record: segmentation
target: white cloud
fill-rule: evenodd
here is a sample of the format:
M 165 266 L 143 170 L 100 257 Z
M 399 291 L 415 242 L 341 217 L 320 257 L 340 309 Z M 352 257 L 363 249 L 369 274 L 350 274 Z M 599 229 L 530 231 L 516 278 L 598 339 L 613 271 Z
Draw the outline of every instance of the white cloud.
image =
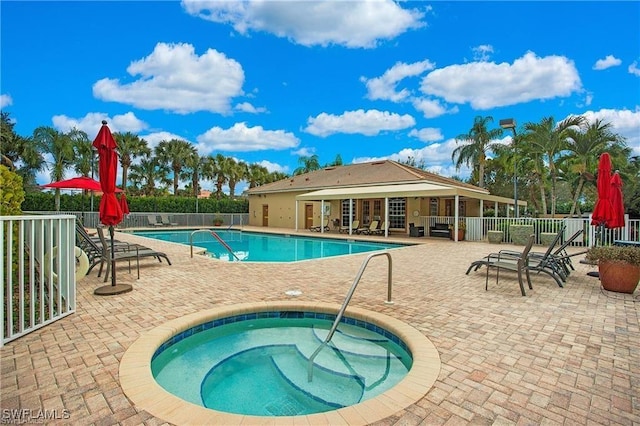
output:
M 412 137 L 416 137 L 418 139 L 423 142 L 435 142 L 443 139 L 442 132 L 437 128 L 424 128 L 422 129 L 412 129 L 408 135 Z
M 294 134 L 280 130 L 265 130 L 261 126 L 247 127 L 246 123 L 242 122 L 234 124 L 230 129 L 225 129 L 216 126 L 210 129 L 203 134 L 197 137 L 198 147 L 199 152 L 203 155 L 207 155 L 215 150 L 240 152 L 242 151 L 280 150 L 297 147 L 300 141 Z
M 593 67 L 594 70 L 603 70 L 611 67 L 618 66 L 621 64 L 621 60 L 617 58 L 616 58 L 612 55 L 608 55 L 603 59 L 601 59 L 597 60 Z
M 56 115 L 51 119 L 55 128 L 62 132 L 67 132 L 74 128 L 86 132 L 89 138 L 92 139 L 97 135 L 102 125 L 102 121 L 106 120 L 111 132 L 128 132 L 137 133 L 149 126 L 144 122 L 137 118 L 133 112 L 129 112 L 124 114 L 112 116 L 111 119 L 107 113 L 95 112 L 87 113 L 83 118 L 74 118 L 63 115 Z
M 482 62 L 488 61 L 490 57 L 490 56 L 494 51 L 493 46 L 489 45 L 482 45 L 472 48 L 474 60 Z
M 638 68 L 638 64 L 637 61 L 634 61 L 633 63 L 629 65 L 628 69 L 629 73 L 634 74 L 632 75 L 639 76 L 640 78 L 640 68 Z
M 399 62 L 385 72 L 382 76 L 369 79 L 362 77 L 359 80 L 367 86 L 367 98 L 373 100 L 379 99 L 384 100 L 390 100 L 394 102 L 398 102 L 404 100 L 410 95 L 410 91 L 406 88 L 399 91 L 396 90 L 396 85 L 405 78 L 418 76 L 429 70 L 433 69 L 435 65 L 427 60 L 422 61 L 410 64 Z
M 427 95 L 442 97 L 448 102 L 461 104 L 468 103 L 475 109 L 483 110 L 537 100 L 542 100 L 568 96 L 583 89 L 577 70 L 573 61 L 561 56 L 549 56 L 541 58 L 529 51 L 521 58 L 515 60 L 513 64 L 488 62 L 476 62 L 460 65 L 453 65 L 430 72 L 422 81 L 421 90 Z
M 368 136 L 373 136 L 378 134 L 383 131 L 390 131 L 404 129 L 415 125 L 415 119 L 409 115 L 401 115 L 384 111 L 372 110 L 365 111 L 361 109 L 356 111 L 348 111 L 339 116 L 325 113 L 322 113 L 315 117 L 307 118 L 308 125 L 304 130 L 309 133 L 318 136 L 325 137 L 336 133 L 361 134 Z
M 414 98 L 412 101 L 414 108 L 422 113 L 425 118 L 434 118 L 448 113 L 450 114 L 457 113 L 459 109 L 455 106 L 449 109 L 438 100 L 436 99 L 418 98 Z
M 403 3 L 390 0 L 338 1 L 282 1 L 244 0 L 240 1 L 200 0 L 182 0 L 182 6 L 188 13 L 213 22 L 231 25 L 240 34 L 247 35 L 251 32 L 266 32 L 305 46 L 337 44 L 352 48 L 373 48 L 382 40 L 390 40 L 411 29 L 424 26 L 421 20 L 429 7 L 422 7 L 423 11 L 416 9 L 405 9 L 399 6 Z
M 633 150 L 633 155 L 640 155 L 640 107 L 636 107 L 635 111 L 627 109 L 620 110 L 608 109 L 602 109 L 598 111 L 587 111 L 581 114 L 592 124 L 597 118 L 606 123 L 611 123 L 614 132 L 624 137 L 628 146 Z
M 450 139 L 441 143 L 434 143 L 419 149 L 412 149 L 406 148 L 386 156 L 376 157 L 359 157 L 353 159 L 352 163 L 358 163 L 388 159 L 401 162 L 404 162 L 411 158 L 418 164 L 423 163 L 427 170 L 445 176 L 459 176 L 465 178 L 470 176 L 471 171 L 467 166 L 463 167 L 459 170 L 456 170 L 451 161 L 451 153 L 457 146 L 455 139 Z
M 9 95 L 4 94 L 0 95 L 0 108 L 4 108 L 13 104 L 13 100 L 11 96 Z
M 267 109 L 263 107 L 256 107 L 251 104 L 247 102 L 243 102 L 238 104 L 234 107 L 235 110 L 248 113 L 252 113 L 254 114 L 267 112 Z
M 292 155 L 295 155 L 301 157 L 308 157 L 314 154 L 315 154 L 316 151 L 314 147 L 301 147 L 300 149 L 293 151 L 292 150 Z
M 161 132 L 156 132 L 150 133 L 146 135 L 140 135 L 140 137 L 146 141 L 149 148 L 153 150 L 161 141 L 169 141 L 174 139 L 186 141 L 191 142 L 183 137 L 169 132 L 163 131 L 159 131 Z
M 128 83 L 115 79 L 105 78 L 98 81 L 93 85 L 93 93 L 96 98 L 106 101 L 118 102 L 149 110 L 161 109 L 183 114 L 199 111 L 208 111 L 216 113 L 230 113 L 232 99 L 243 94 L 244 71 L 238 62 L 213 49 L 209 49 L 201 56 L 196 55 L 193 45 L 183 43 L 179 44 L 158 43 L 150 55 L 140 60 L 132 62 L 126 71 L 132 76 L 139 76 L 138 80 Z
M 257 163 L 258 164 L 264 167 L 270 172 L 277 172 L 288 173 L 288 166 L 283 166 L 279 164 L 271 162 L 267 160 L 263 160 Z

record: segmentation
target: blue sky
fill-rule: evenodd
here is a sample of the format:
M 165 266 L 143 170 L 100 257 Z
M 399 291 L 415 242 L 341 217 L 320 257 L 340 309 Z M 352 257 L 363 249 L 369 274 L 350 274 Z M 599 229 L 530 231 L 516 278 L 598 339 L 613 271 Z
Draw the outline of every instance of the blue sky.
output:
M 212 1 L 67 2 L 1 1 L 1 48 L 0 107 L 11 115 L 17 133 L 27 137 L 40 125 L 52 126 L 63 132 L 77 126 L 94 139 L 104 118 L 113 132 L 135 132 L 154 146 L 162 140 L 177 138 L 194 143 L 201 155 L 220 153 L 250 163 L 261 163 L 271 171 L 294 172 L 300 156 L 318 155 L 321 165 L 333 161 L 339 153 L 346 164 L 384 158 L 402 160 L 412 157 L 425 163 L 429 170 L 447 176 L 469 176 L 466 169 L 456 171 L 450 159 L 456 136 L 468 132 L 475 116 L 493 116 L 496 128 L 501 118 L 515 118 L 519 125 L 551 116 L 559 121 L 574 113 L 611 122 L 616 132 L 626 137 L 636 156 L 640 154 L 640 2 L 562 2 L 324 1 Z M 45 172 L 37 178 L 41 184 L 51 181 Z M 504 142 L 508 143 L 511 135 L 505 131 Z M 214 185 L 204 181 L 204 190 Z

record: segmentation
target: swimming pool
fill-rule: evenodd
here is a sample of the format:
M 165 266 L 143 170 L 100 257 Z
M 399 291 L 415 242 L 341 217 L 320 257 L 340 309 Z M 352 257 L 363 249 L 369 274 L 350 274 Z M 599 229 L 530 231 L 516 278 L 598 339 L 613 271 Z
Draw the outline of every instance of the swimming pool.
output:
M 292 262 L 329 257 L 405 247 L 406 245 L 393 243 L 360 241 L 275 234 L 270 234 L 232 230 L 219 230 L 215 231 L 227 245 L 232 249 L 233 255 L 208 232 L 199 232 L 192 234 L 194 230 L 173 230 L 169 231 L 134 231 L 136 235 L 189 245 L 192 237 L 194 246 L 204 248 L 207 256 L 226 261 L 265 262 Z

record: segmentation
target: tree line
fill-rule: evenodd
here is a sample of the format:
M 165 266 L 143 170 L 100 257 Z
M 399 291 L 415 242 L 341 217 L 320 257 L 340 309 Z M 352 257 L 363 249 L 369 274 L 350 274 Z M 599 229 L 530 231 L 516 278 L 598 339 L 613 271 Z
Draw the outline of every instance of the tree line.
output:
M 572 116 L 558 123 L 552 117 L 545 117 L 539 122 L 528 122 L 515 131 L 510 144 L 499 143 L 506 129 L 492 126 L 493 116 L 477 116 L 468 132 L 456 136 L 457 147 L 450 154 L 457 171 L 465 164 L 473 170 L 466 182 L 488 189 L 493 195 L 513 197 L 514 175 L 517 179 L 519 199 L 525 199 L 534 215 L 554 215 L 560 211 L 566 213 L 564 206 L 569 204 L 569 215 L 580 214 L 582 205 L 591 205 L 596 196 L 595 184 L 599 157 L 605 151 L 611 155 L 613 164 L 623 178 L 626 211 L 635 216 L 640 215 L 640 160 L 627 145 L 625 139 L 612 131 L 612 125 L 599 120 L 589 123 L 583 116 Z M 146 140 L 130 132 L 114 134 L 122 168 L 122 187 L 128 195 L 155 196 L 197 196 L 201 190 L 200 179 L 209 179 L 215 184 L 214 199 L 224 198 L 223 187 L 228 185 L 230 198 L 235 198 L 236 184 L 247 181 L 249 188 L 288 178 L 287 173 L 271 172 L 259 164 L 248 164 L 220 154 L 201 157 L 193 144 L 180 139 L 163 140 L 152 150 Z M 16 134 L 8 113 L 1 112 L 1 145 L 2 163 L 21 175 L 26 192 L 39 190 L 35 181 L 36 173 L 48 166 L 52 181 L 62 180 L 70 169 L 80 176 L 92 176 L 97 171 L 97 155 L 87 134 L 75 128 L 65 133 L 48 126 L 37 127 L 30 137 Z M 301 156 L 293 174 L 298 175 L 330 166 L 343 165 L 339 153 L 332 162 L 322 165 L 317 155 Z M 424 169 L 424 160 L 418 163 L 413 157 L 403 163 Z M 178 189 L 180 180 L 188 182 L 184 189 Z M 56 191 L 56 209 L 60 206 L 59 191 Z M 45 163 L 45 153 L 51 160 Z

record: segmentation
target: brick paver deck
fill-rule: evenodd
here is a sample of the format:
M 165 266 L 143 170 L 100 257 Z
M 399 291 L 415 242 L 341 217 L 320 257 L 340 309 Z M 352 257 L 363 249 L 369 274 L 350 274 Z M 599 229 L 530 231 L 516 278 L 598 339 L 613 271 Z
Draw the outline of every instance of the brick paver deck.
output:
M 493 274 L 486 292 L 484 271 L 464 275 L 469 263 L 502 246 L 472 242 L 455 243 L 442 239 L 420 238 L 422 244 L 393 251 L 393 306 L 386 305 L 386 258 L 373 258 L 352 300 L 353 306 L 383 313 L 406 322 L 428 337 L 438 349 L 442 364 L 437 382 L 420 401 L 382 421 L 379 425 L 448 424 L 640 424 L 640 296 L 603 292 L 597 279 L 585 275 L 592 267 L 574 262 L 576 268 L 564 288 L 559 288 L 549 276 L 533 275 L 533 289 L 523 298 L 513 274 L 503 273 L 497 285 Z M 188 247 L 143 238 L 143 243 L 169 254 L 173 266 L 144 259 L 139 281 L 122 266 L 118 267 L 118 281 L 133 284 L 134 292 L 108 297 L 94 296 L 93 290 L 104 283 L 93 272 L 79 283 L 77 313 L 7 344 L 0 350 L 2 422 L 6 424 L 12 410 L 28 410 L 32 414 L 44 409 L 69 418 L 45 421 L 50 424 L 107 425 L 167 424 L 129 402 L 118 381 L 119 362 L 128 347 L 148 330 L 180 316 L 221 305 L 249 302 L 293 300 L 341 303 L 366 254 L 287 264 L 226 263 L 198 256 L 190 259 Z M 119 239 L 140 241 L 139 237 L 117 233 Z M 300 296 L 287 296 L 287 290 L 301 290 Z

